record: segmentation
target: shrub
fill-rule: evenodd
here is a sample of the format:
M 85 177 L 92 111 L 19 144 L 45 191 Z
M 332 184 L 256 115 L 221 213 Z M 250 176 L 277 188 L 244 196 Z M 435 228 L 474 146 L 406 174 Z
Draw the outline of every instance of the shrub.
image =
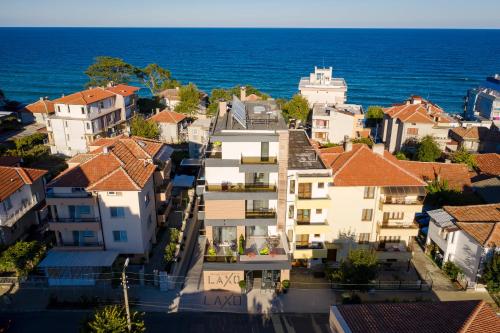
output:
M 441 156 L 441 151 L 438 145 L 432 136 L 425 136 L 419 143 L 416 153 L 416 157 L 418 161 L 427 162 L 433 162 Z
M 240 280 L 239 283 L 238 283 L 241 289 L 246 289 L 246 281 L 244 280 Z
M 290 286 L 290 281 L 285 279 L 285 280 L 282 281 L 282 284 L 283 288 L 288 289 Z
M 35 133 L 28 136 L 21 138 L 15 140 L 15 145 L 17 150 L 22 150 L 20 151 L 28 150 L 38 145 L 43 145 L 47 135 L 42 133 Z
M 408 160 L 408 158 L 403 151 L 399 151 L 395 153 L 395 157 L 399 160 Z
M 212 246 L 211 245 L 208 249 L 208 255 L 211 256 L 216 256 L 216 251 L 214 247 Z
M 109 333 L 128 332 L 127 318 L 125 309 L 119 305 L 113 305 L 111 306 L 107 306 L 102 309 L 98 310 L 94 313 L 93 317 L 86 321 L 81 332 L 96 333 Z M 140 333 L 145 332 L 145 326 L 143 317 L 143 313 L 134 312 L 131 313 L 131 326 L 132 328 L 130 332 L 135 333 Z
M 459 267 L 454 263 L 450 261 L 446 261 L 448 262 L 445 262 L 442 268 L 443 272 L 453 281 L 456 281 L 458 274 L 462 272 L 461 268 Z
M 484 270 L 484 275 L 483 273 L 482 279 L 486 284 L 488 291 L 493 292 L 500 292 L 500 253 L 495 253 L 486 263 Z
M 377 256 L 371 251 L 361 249 L 351 250 L 346 261 L 342 262 L 340 266 L 341 275 L 338 276 L 342 278 L 342 283 L 357 284 L 365 284 L 369 283 L 377 277 Z
M 27 242 L 23 241 L 19 241 L 5 250 L 0 256 L 0 271 L 5 272 L 13 272 L 20 276 L 26 276 L 35 268 L 45 255 L 46 251 L 46 246 L 36 241 Z
M 269 248 L 266 246 L 264 246 L 259 252 L 260 255 L 269 255 Z
M 243 234 L 241 234 L 239 238 L 238 253 L 241 255 L 245 254 L 244 253 L 245 242 Z

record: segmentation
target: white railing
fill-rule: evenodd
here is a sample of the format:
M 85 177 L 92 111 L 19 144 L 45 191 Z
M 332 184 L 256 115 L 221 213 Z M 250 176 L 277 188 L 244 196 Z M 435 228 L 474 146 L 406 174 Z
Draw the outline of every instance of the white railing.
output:
M 22 217 L 32 208 L 38 203 L 38 199 L 34 196 L 32 198 L 27 200 L 23 200 L 21 208 L 17 209 L 13 213 L 9 214 L 0 214 L 0 225 L 5 226 L 5 225 L 10 226 L 12 225 L 18 220 Z

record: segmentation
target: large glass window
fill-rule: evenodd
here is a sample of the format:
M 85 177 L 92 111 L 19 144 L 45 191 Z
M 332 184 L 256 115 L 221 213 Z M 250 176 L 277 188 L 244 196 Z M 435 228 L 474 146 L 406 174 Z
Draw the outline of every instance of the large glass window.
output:
M 267 226 L 247 226 L 246 229 L 246 237 L 264 237 L 268 236 L 268 230 Z
M 121 218 L 125 216 L 125 208 L 123 207 L 110 207 L 110 213 L 111 217 L 116 218 Z
M 113 238 L 115 242 L 128 242 L 127 231 L 121 230 L 116 230 L 114 231 L 113 232 Z
M 371 221 L 372 219 L 373 209 L 363 209 L 362 212 L 362 221 Z
M 299 185 L 298 194 L 299 198 L 305 198 L 303 199 L 311 198 L 312 194 L 312 184 L 310 183 L 299 183 Z
M 228 244 L 232 244 L 232 243 L 236 244 L 237 237 L 236 233 L 237 233 L 236 227 L 213 227 L 213 232 L 214 242 L 217 244 L 225 243 Z
M 297 212 L 297 222 L 300 223 L 309 223 L 310 221 L 310 210 L 308 209 L 298 209 Z

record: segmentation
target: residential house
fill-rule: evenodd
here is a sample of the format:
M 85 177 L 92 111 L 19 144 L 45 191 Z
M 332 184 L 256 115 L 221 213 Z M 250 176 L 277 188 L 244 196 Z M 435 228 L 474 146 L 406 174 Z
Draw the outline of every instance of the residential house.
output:
M 289 134 L 287 207 L 286 212 L 286 229 L 292 255 L 293 264 L 297 266 L 305 266 L 310 268 L 315 265 L 320 264 L 328 258 L 329 250 L 327 246 L 330 239 L 330 227 L 327 219 L 331 202 L 329 194 L 329 185 L 332 181 L 331 170 L 327 168 L 310 142 L 304 130 L 290 130 Z M 336 251 L 331 249 L 330 254 Z
M 444 263 L 450 261 L 457 265 L 462 271 L 458 278 L 459 283 L 465 288 L 478 288 L 485 261 L 495 252 L 499 252 L 500 238 L 500 204 L 489 204 L 485 205 L 461 206 L 445 206 L 441 209 L 427 212 L 431 218 L 426 243 L 435 247 L 434 255 L 435 259 Z
M 53 101 L 55 113 L 46 120 L 48 135 L 48 142 L 52 154 L 60 154 L 68 156 L 73 156 L 79 153 L 86 153 L 90 144 L 95 140 L 102 137 L 113 136 L 124 131 L 126 127 L 126 122 L 135 114 L 137 97 L 136 92 L 139 88 L 123 85 L 118 85 L 105 88 L 93 88 L 62 97 Z
M 171 88 L 161 91 L 158 95 L 161 103 L 165 105 L 168 110 L 174 111 L 176 106 L 181 102 L 180 91 L 180 87 L 174 87 L 176 88 Z M 202 91 L 199 92 L 200 97 L 200 101 L 198 111 L 198 115 L 204 115 L 206 111 L 206 108 L 208 104 L 208 94 Z
M 0 245 L 7 246 L 22 238 L 31 227 L 40 223 L 45 216 L 46 212 L 43 207 L 45 196 L 45 184 L 43 176 L 48 172 L 44 170 L 16 167 L 10 167 L 0 166 Z
M 481 143 L 479 150 L 479 152 L 484 153 L 500 153 L 500 130 L 498 122 L 494 123 L 491 124 L 491 125 L 488 132 L 485 136 Z
M 418 227 L 414 220 L 415 214 L 422 211 L 426 182 L 406 169 L 394 160 L 381 144 L 374 145 L 372 149 L 363 144 L 353 144 L 348 141 L 342 146 L 320 149 L 321 157 L 327 167 L 331 169 L 333 178 L 328 190 L 330 201 L 327 218 L 330 228 L 329 238 L 331 251 L 330 260 L 337 261 L 346 258 L 350 250 L 354 248 L 375 248 L 380 261 L 385 262 L 401 261 L 406 262 L 411 259 L 411 248 L 414 238 L 418 233 Z
M 202 157 L 203 152 L 208 142 L 209 138 L 209 132 L 211 124 L 211 119 L 210 118 L 206 119 L 198 119 L 191 123 L 187 129 L 188 136 L 189 150 L 189 154 L 190 158 L 198 159 Z
M 453 141 L 457 142 L 457 149 L 464 149 L 470 152 L 478 152 L 480 149 L 481 143 L 489 132 L 489 129 L 485 127 L 478 127 L 477 126 L 464 128 L 465 127 L 457 127 L 450 130 L 449 136 Z
M 384 116 L 382 126 L 382 140 L 385 144 L 386 149 L 393 153 L 404 148 L 411 149 L 419 140 L 428 135 L 433 137 L 443 151 L 449 141 L 448 136 L 449 129 L 459 126 L 458 122 L 445 113 L 440 107 L 418 96 L 411 96 L 407 101 L 402 104 L 398 104 L 388 108 L 384 108 Z
M 496 177 L 500 177 L 500 154 L 494 153 L 487 153 L 483 154 L 474 154 L 474 159 L 476 163 L 475 169 L 477 173 L 473 180 L 483 179 Z
M 465 114 L 467 119 L 476 120 L 474 119 L 485 120 L 483 119 L 496 121 L 500 120 L 500 74 L 496 74 L 493 76 L 489 77 L 477 88 L 472 89 L 468 91 L 465 102 Z
M 47 204 L 52 212 L 48 227 L 56 234 L 56 250 L 79 251 L 113 251 L 136 259 L 147 258 L 152 246 L 156 241 L 156 232 L 158 227 L 166 218 L 163 207 L 169 204 L 171 188 L 169 177 L 171 165 L 169 158 L 165 158 L 166 147 L 162 142 L 136 137 L 119 137 L 98 140 L 93 143 L 98 148 L 89 153 L 77 155 L 67 162 L 71 167 L 59 175 L 48 184 L 47 195 Z
M 330 308 L 329 322 L 331 331 L 335 333 L 360 333 L 391 332 L 419 333 L 423 332 L 430 333 L 495 333 L 500 331 L 500 318 L 486 301 L 471 300 L 465 301 L 425 302 L 403 303 L 386 303 L 341 305 L 335 305 Z
M 26 106 L 18 111 L 18 117 L 22 124 L 29 124 L 34 122 L 38 124 L 46 125 L 46 121 L 50 115 L 54 114 L 54 103 L 46 98 L 40 98 L 39 100 Z
M 500 203 L 500 154 L 492 153 L 485 154 L 475 154 L 474 157 L 476 164 L 475 169 L 476 173 L 472 178 L 472 190 L 486 203 Z
M 324 104 L 344 104 L 347 100 L 346 93 L 347 95 L 347 86 L 345 80 L 342 78 L 333 78 L 333 67 L 323 68 L 315 67 L 313 73 L 310 73 L 309 77 L 301 77 L 299 84 L 299 93 L 308 101 L 311 109 L 315 103 Z
M 285 234 L 285 220 L 287 181 L 288 151 L 289 140 L 287 126 L 275 101 L 241 101 L 234 95 L 229 111 L 225 102 L 221 102 L 211 135 L 206 154 L 203 173 L 197 190 L 202 196 L 204 224 L 207 242 L 204 254 L 203 272 L 204 290 L 221 289 L 240 292 L 239 281 L 245 280 L 248 288 L 274 289 L 280 281 L 289 279 L 291 265 L 287 238 Z
M 314 104 L 312 114 L 312 139 L 322 143 L 342 143 L 346 137 L 353 138 L 358 138 L 364 136 L 364 117 L 362 105 L 346 104 Z
M 160 112 L 157 109 L 157 113 L 148 119 L 157 123 L 160 131 L 160 140 L 166 143 L 178 143 L 186 141 L 188 124 L 187 117 L 183 114 L 178 113 L 173 111 L 164 110 Z

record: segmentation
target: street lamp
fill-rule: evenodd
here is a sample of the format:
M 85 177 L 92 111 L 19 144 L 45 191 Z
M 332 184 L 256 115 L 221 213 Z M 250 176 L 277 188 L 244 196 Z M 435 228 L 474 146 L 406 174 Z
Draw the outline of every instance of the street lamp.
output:
M 128 331 L 130 332 L 132 331 L 131 320 L 129 304 L 128 299 L 128 290 L 126 278 L 126 269 L 128 266 L 129 262 L 129 258 L 127 257 L 124 264 L 122 272 L 122 282 L 124 297 L 124 305 L 126 310 L 127 320 Z

